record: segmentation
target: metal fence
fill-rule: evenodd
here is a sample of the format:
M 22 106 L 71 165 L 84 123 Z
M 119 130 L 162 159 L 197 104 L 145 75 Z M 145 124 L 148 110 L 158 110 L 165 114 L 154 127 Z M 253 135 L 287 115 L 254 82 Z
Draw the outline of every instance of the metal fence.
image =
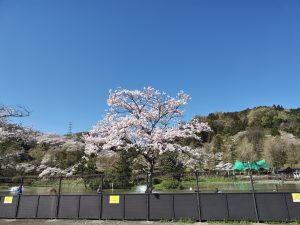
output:
M 45 194 L 49 194 L 49 189 L 54 190 L 58 194 L 95 194 L 101 192 L 112 194 L 115 193 L 123 194 L 132 193 L 145 193 L 151 190 L 156 193 L 166 193 L 170 192 L 189 193 L 199 192 L 206 193 L 221 192 L 225 193 L 244 192 L 295 192 L 300 191 L 300 180 L 294 180 L 282 175 L 277 176 L 263 175 L 252 175 L 251 173 L 242 175 L 222 174 L 208 174 L 201 172 L 183 173 L 179 178 L 178 175 L 157 173 L 153 174 L 152 178 L 153 182 L 149 182 L 149 175 L 145 174 L 135 174 L 128 184 L 124 186 L 104 174 L 67 176 L 54 176 L 41 178 L 36 176 L 0 177 L 0 195 L 8 195 L 21 185 L 23 186 L 23 195 Z
M 163 174 L 156 174 L 153 179 L 153 184 L 157 189 L 161 188 L 162 181 L 167 180 L 180 180 L 180 182 L 192 186 L 189 190 L 180 190 L 180 186 L 175 188 L 176 193 L 171 193 L 155 192 L 151 192 L 150 184 L 148 175 L 135 176 L 135 185 L 140 184 L 146 187 L 139 193 L 124 193 L 120 190 L 111 190 L 105 189 L 105 178 L 103 174 L 99 174 L 86 176 L 58 177 L 50 177 L 40 180 L 36 177 L 32 176 L 28 176 L 13 178 L 0 178 L 0 182 L 12 185 L 24 185 L 25 188 L 22 194 L 16 195 L 12 195 L 9 193 L 0 194 L 0 218 L 41 218 L 48 219 L 53 218 L 84 219 L 149 220 L 168 220 L 188 218 L 197 221 L 225 220 L 272 221 L 287 221 L 300 220 L 300 193 L 298 189 L 293 192 L 282 192 L 276 188 L 269 192 L 254 189 L 256 185 L 251 173 L 245 177 L 247 185 L 246 191 L 241 192 L 224 190 L 218 186 L 218 182 L 214 184 L 217 189 L 213 189 L 209 191 L 201 190 L 201 185 L 207 179 L 203 173 L 198 172 L 186 174 L 179 179 L 173 176 L 167 176 Z M 45 184 L 47 188 L 52 187 L 57 192 L 43 193 L 38 192 L 34 194 L 26 191 L 26 186 Z M 91 192 L 84 193 L 76 191 L 68 191 L 76 182 L 91 190 Z M 237 179 L 233 177 L 228 179 Z
M 300 220 L 300 202 L 297 202 L 298 197 L 289 193 L 203 193 L 197 193 L 187 193 L 139 194 L 116 194 L 112 195 L 108 194 L 88 195 L 28 195 L 6 196 L 0 196 L 0 218 L 40 218 L 49 219 L 53 218 L 68 219 L 89 219 L 142 220 L 170 220 L 188 218 L 196 221 L 227 220 L 266 221 L 289 221 Z

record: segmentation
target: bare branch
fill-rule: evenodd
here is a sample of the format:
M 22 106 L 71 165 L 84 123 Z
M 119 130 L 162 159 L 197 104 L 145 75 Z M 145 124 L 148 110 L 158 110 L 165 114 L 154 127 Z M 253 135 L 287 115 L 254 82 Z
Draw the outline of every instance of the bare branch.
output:
M 5 118 L 4 119 L 12 117 L 26 117 L 30 115 L 30 112 L 26 107 L 22 106 L 14 106 L 0 105 L 0 117 L 1 119 Z

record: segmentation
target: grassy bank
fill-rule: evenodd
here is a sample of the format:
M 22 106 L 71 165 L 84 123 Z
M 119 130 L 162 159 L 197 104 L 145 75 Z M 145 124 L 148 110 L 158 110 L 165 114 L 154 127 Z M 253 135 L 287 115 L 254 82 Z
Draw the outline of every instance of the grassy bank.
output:
M 28 186 L 45 187 L 49 187 L 59 185 L 59 181 L 58 179 L 54 180 L 50 179 L 42 179 L 38 180 L 33 180 L 31 183 L 27 184 Z M 62 185 L 65 186 L 69 186 L 84 187 L 84 180 L 80 178 L 78 179 L 66 180 L 62 180 Z
M 197 185 L 196 179 L 194 178 L 185 178 L 180 181 L 181 182 L 174 180 L 170 179 L 170 177 L 159 177 L 161 178 L 157 178 L 157 183 L 154 182 L 154 189 L 158 191 L 174 190 L 178 190 L 191 189 L 189 188 L 195 189 Z M 202 177 L 198 180 L 200 184 L 206 183 L 204 184 L 214 184 L 218 187 L 218 184 L 223 184 L 235 182 L 236 180 L 231 177 L 219 177 L 216 176 L 212 177 Z M 245 182 L 243 181 L 237 181 L 240 182 Z

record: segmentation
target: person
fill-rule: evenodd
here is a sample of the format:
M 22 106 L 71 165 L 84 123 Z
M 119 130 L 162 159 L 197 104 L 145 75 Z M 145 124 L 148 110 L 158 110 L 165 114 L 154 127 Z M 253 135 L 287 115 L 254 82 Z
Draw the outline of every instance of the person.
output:
M 145 191 L 145 193 L 152 193 L 153 192 L 153 188 L 149 186 L 148 186 Z
M 56 195 L 57 193 L 56 189 L 52 187 L 53 188 L 48 189 L 48 194 L 51 195 Z
M 102 192 L 102 188 L 100 184 L 97 189 L 97 194 L 101 194 Z
M 16 193 L 19 195 L 21 195 L 23 191 L 23 184 L 20 184 L 17 189 Z
M 217 187 L 215 190 L 215 193 L 222 193 L 222 191 L 220 191 Z

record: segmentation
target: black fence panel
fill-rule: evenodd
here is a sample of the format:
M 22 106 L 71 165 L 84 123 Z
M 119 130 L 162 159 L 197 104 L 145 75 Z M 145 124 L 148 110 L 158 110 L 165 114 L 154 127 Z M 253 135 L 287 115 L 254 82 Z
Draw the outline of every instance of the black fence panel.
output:
M 289 215 L 286 202 L 284 193 L 256 193 L 255 196 L 256 196 L 258 212 L 260 221 L 288 221 L 289 219 Z
M 80 198 L 79 217 L 79 218 L 88 219 L 98 219 L 100 218 L 101 202 L 101 195 L 90 195 L 92 196 L 86 195 L 88 196 L 81 196 Z
M 0 218 L 15 218 L 17 210 L 18 200 L 19 202 L 19 196 L 0 196 Z
M 143 194 L 136 194 L 132 195 L 125 195 L 125 219 L 134 220 L 146 220 L 147 218 L 147 195 Z
M 54 196 L 47 196 L 41 195 L 39 199 L 38 209 L 37 214 L 37 218 L 44 219 L 48 219 L 55 218 L 56 216 L 57 208 L 57 204 L 58 196 L 52 195 Z
M 116 194 L 117 195 L 103 195 L 102 212 L 102 218 L 105 219 L 124 219 L 125 215 L 124 205 L 124 195 L 120 195 Z
M 20 196 L 17 219 L 18 218 L 35 218 L 37 213 L 39 198 L 39 196 L 30 196 L 22 195 L 24 196 Z
M 61 195 L 60 198 L 59 203 L 58 218 L 78 218 L 79 214 L 79 205 L 80 197 L 82 196 L 76 195 Z
M 227 205 L 226 194 L 220 193 L 221 194 L 209 193 L 201 193 L 200 196 L 201 216 L 201 220 L 224 220 L 228 219 L 228 210 Z
M 175 219 L 191 218 L 191 219 L 195 220 L 199 220 L 198 210 L 197 201 L 197 195 L 195 194 L 174 194 L 174 203 Z
M 256 216 L 255 207 L 253 199 L 253 194 L 249 193 L 236 193 L 232 194 L 228 193 L 227 196 L 229 215 L 229 219 L 232 220 L 242 220 L 255 221 L 257 220 Z
M 285 193 L 285 196 L 288 209 L 289 213 L 289 216 L 291 221 L 294 220 L 300 220 L 300 203 L 298 199 L 293 199 L 292 194 L 293 193 Z
M 78 218 L 87 219 L 114 219 L 143 220 L 147 219 L 147 204 L 149 204 L 149 219 L 152 220 L 189 218 L 195 220 L 199 219 L 197 199 L 197 194 L 193 193 L 155 194 L 149 194 L 149 203 L 147 201 L 147 194 L 83 195 L 33 195 L 11 196 L 0 196 L 0 218 L 55 218 L 58 211 L 58 218 L 65 218 L 74 219 Z M 238 220 L 257 221 L 253 193 L 199 193 L 200 201 L 201 220 Z M 298 195 L 292 196 L 292 193 L 259 193 L 255 192 L 255 197 L 258 211 L 259 221 L 285 221 L 300 220 L 300 202 Z
M 165 219 L 172 219 L 176 216 L 174 214 L 173 195 L 171 194 L 151 194 L 149 200 L 150 206 L 149 211 L 150 215 L 150 219 L 156 220 Z

